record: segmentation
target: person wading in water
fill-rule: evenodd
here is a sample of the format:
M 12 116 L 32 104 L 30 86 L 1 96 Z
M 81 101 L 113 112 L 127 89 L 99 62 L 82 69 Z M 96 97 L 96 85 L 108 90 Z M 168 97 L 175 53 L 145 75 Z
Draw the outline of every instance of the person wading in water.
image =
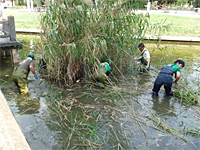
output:
M 185 66 L 185 62 L 182 60 L 179 59 L 175 61 L 174 64 L 169 64 L 161 68 L 161 70 L 157 77 L 155 81 L 154 86 L 152 90 L 153 91 L 153 95 L 158 96 L 158 93 L 162 85 L 164 85 L 165 92 L 166 96 L 170 96 L 171 95 L 172 97 L 173 93 L 171 90 L 172 84 L 173 83 L 176 83 L 174 84 L 178 85 L 178 81 L 180 78 L 181 73 L 181 69 Z M 173 82 L 173 74 L 175 74 L 175 81 Z
M 139 43 L 138 47 L 141 52 L 141 58 L 139 60 L 141 61 L 142 67 L 140 70 L 141 72 L 145 72 L 149 71 L 150 65 L 150 53 L 145 47 L 143 43 Z
M 109 59 L 106 60 L 106 61 L 100 64 L 100 65 L 95 71 L 93 75 L 93 79 L 97 82 L 100 82 L 106 85 L 109 84 L 108 77 L 110 73 L 111 69 L 110 64 L 111 64 L 111 60 Z
M 34 75 L 35 79 L 38 79 L 38 76 L 35 71 L 35 65 L 34 61 L 35 59 L 33 54 L 29 54 L 25 60 L 17 65 L 14 69 L 12 76 L 13 80 L 17 86 L 19 90 L 22 95 L 26 95 L 30 93 L 29 92 L 27 81 L 27 78 L 29 74 L 30 70 Z

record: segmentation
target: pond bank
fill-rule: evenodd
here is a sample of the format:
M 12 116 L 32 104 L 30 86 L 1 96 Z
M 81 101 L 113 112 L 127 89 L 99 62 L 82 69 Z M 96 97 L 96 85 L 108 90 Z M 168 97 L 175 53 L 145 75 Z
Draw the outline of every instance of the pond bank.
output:
M 19 126 L 10 110 L 6 100 L 3 94 L 0 89 L 0 127 L 1 125 L 0 134 L 0 149 L 15 149 L 26 150 L 30 150 L 30 148 Z
M 161 36 L 160 39 L 161 37 L 161 41 L 167 41 L 182 42 L 200 42 L 200 37 L 185 37 L 169 36 Z M 41 30 L 39 29 L 18 29 L 20 28 L 16 29 L 16 33 L 25 33 L 36 34 L 40 34 L 41 32 Z M 146 35 L 146 37 L 145 35 L 146 39 L 150 40 L 154 40 L 158 39 L 158 37 L 150 35 Z

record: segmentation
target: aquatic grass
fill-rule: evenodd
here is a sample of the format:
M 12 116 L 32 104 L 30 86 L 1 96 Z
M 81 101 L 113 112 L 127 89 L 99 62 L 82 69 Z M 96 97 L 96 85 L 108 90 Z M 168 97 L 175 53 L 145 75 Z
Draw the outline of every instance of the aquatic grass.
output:
M 167 124 L 163 119 L 158 117 L 159 116 L 154 115 L 150 116 L 147 116 L 147 118 L 153 121 L 158 128 L 154 128 L 162 132 L 172 134 L 170 135 L 177 137 L 175 138 L 179 138 L 186 142 L 188 142 L 192 143 L 195 147 L 194 143 L 184 136 L 184 135 L 188 134 L 199 135 L 199 130 L 196 132 L 193 131 L 195 130 L 189 130 L 185 131 L 185 129 L 181 130 L 180 129 L 176 130 L 176 129 L 171 127 L 168 125 Z
M 171 128 L 170 127 L 165 124 L 167 123 L 163 123 L 165 122 L 161 120 L 163 119 L 156 117 L 154 114 L 152 118 L 151 116 L 146 117 L 156 123 L 156 127 L 160 127 L 164 130 L 162 131 L 168 132 L 174 136 L 176 135 L 173 133 L 177 132 Z
M 180 98 L 180 102 L 184 102 L 190 105 L 196 105 L 198 103 L 199 99 L 199 94 L 198 90 L 195 90 L 187 86 L 185 86 L 179 85 L 174 92 L 174 95 L 179 98 Z
M 200 135 L 200 128 L 193 129 L 189 129 L 186 125 L 185 126 L 183 120 L 180 125 L 180 127 L 183 127 L 183 129 L 179 129 L 179 131 L 186 135 L 191 134 L 189 135 L 198 136 Z
M 18 98 L 12 101 L 15 102 L 20 105 L 31 105 L 29 106 L 36 104 L 40 103 L 38 102 L 40 101 L 36 98 L 35 97 L 33 98 L 27 96 L 23 96 L 20 98 Z
M 72 85 L 81 80 L 90 79 L 95 68 L 99 63 L 109 57 L 113 62 L 113 70 L 112 79 L 118 81 L 114 74 L 120 75 L 126 80 L 123 75 L 123 71 L 134 70 L 134 63 L 133 59 L 138 53 L 137 47 L 138 43 L 143 41 L 149 24 L 148 20 L 149 16 L 131 13 L 127 6 L 129 7 L 129 1 L 124 1 L 121 3 L 110 1 L 99 1 L 98 5 L 92 7 L 84 3 L 76 1 L 72 5 L 71 1 L 67 1 L 63 2 L 58 2 L 54 5 L 50 5 L 47 9 L 46 14 L 43 15 L 41 22 L 44 33 L 41 37 L 42 39 L 42 51 L 45 51 L 43 56 L 47 63 L 48 70 L 47 78 L 57 84 L 62 88 L 73 88 Z M 71 143 L 75 137 L 79 139 L 79 143 L 78 147 L 98 148 L 101 149 L 102 147 L 111 148 L 128 148 L 123 145 L 123 140 L 118 136 L 114 126 L 110 125 L 115 132 L 111 132 L 106 129 L 104 135 L 99 135 L 100 125 L 102 127 L 101 120 L 94 122 L 97 120 L 97 116 L 89 111 L 90 109 L 94 112 L 102 112 L 101 119 L 105 117 L 104 115 L 109 115 L 111 119 L 115 120 L 117 112 L 123 115 L 127 118 L 136 121 L 145 136 L 146 136 L 146 133 L 142 126 L 142 124 L 149 126 L 145 121 L 138 119 L 132 103 L 127 102 L 123 94 L 127 93 L 131 95 L 134 95 L 134 90 L 126 90 L 119 85 L 115 85 L 115 82 L 110 82 L 111 86 L 105 87 L 101 85 L 96 85 L 104 88 L 104 92 L 99 92 L 100 96 L 94 94 L 95 92 L 94 88 L 86 90 L 82 93 L 75 94 L 77 90 L 74 90 L 64 98 L 64 97 L 55 98 L 52 104 L 52 111 L 56 113 L 62 122 L 62 126 L 68 131 L 68 148 L 74 144 Z M 176 132 L 160 120 L 155 120 L 159 124 L 150 126 L 159 131 L 166 133 L 175 134 Z M 123 106 L 130 110 L 131 114 L 130 116 L 121 110 L 119 106 Z M 103 95 L 108 103 L 105 105 L 100 105 Z M 117 142 L 112 145 L 104 142 L 104 140 L 109 141 L 109 139 Z M 132 100 L 138 101 L 134 96 L 132 96 Z M 127 137 L 124 133 L 124 137 L 128 143 Z M 160 27 L 159 35 L 161 33 L 162 27 Z M 88 101 L 80 100 L 82 97 Z M 129 84 L 130 88 L 134 87 L 130 84 Z M 109 101 L 114 101 L 112 105 Z M 73 121 L 75 117 L 77 121 Z M 159 128 L 161 124 L 163 128 Z M 89 86 L 86 84 L 85 88 Z M 103 126 L 106 128 L 109 126 Z M 182 137 L 177 135 L 176 137 Z
M 186 136 L 188 134 L 190 134 L 194 136 L 200 136 L 200 128 L 196 129 L 192 130 L 194 129 L 186 129 L 182 130 L 185 131 Z
M 68 148 L 69 148 L 73 145 L 69 145 L 70 141 L 73 141 L 73 138 L 78 136 L 81 141 L 79 141 L 79 143 L 78 147 L 87 146 L 88 148 L 88 146 L 92 148 L 105 147 L 107 143 L 103 143 L 102 138 L 102 133 L 99 133 L 100 128 L 107 128 L 104 126 L 109 126 L 109 124 L 107 125 L 101 123 L 105 115 L 110 115 L 110 116 L 114 121 L 115 119 L 115 112 L 112 108 L 112 112 L 107 106 L 94 104 L 86 104 L 82 103 L 79 99 L 88 95 L 87 93 L 85 96 L 86 90 L 82 90 L 83 94 L 80 94 L 76 96 L 75 95 L 71 93 L 67 95 L 67 99 L 61 96 L 58 96 L 58 99 L 53 101 L 52 102 L 49 108 L 55 113 L 58 115 L 62 123 L 61 123 L 67 131 L 68 135 Z M 123 149 L 124 149 L 121 143 L 122 141 L 117 138 L 118 134 L 117 136 L 113 131 L 112 136 L 114 141 L 117 141 L 117 145 L 117 146 L 122 148 Z M 102 93 L 103 95 L 104 93 L 104 97 L 111 97 L 114 96 L 107 91 L 107 90 Z M 95 92 L 91 92 L 87 98 L 91 98 L 95 99 Z M 106 99 L 110 99 L 108 98 L 103 98 Z M 115 147 L 116 145 L 112 145 Z M 90 89 L 87 90 L 90 91 Z M 86 85 L 85 88 L 87 87 Z M 119 140 L 114 140 L 117 139 Z
M 138 118 L 134 110 L 134 105 L 130 101 L 124 102 L 123 98 L 126 94 L 130 95 L 132 94 L 128 89 L 124 90 L 122 86 L 120 88 L 112 87 L 104 87 L 104 89 L 98 89 L 94 88 L 94 84 L 89 85 L 86 81 L 85 86 L 74 85 L 74 88 L 64 96 L 58 96 L 59 98 L 54 99 L 49 107 L 52 111 L 58 115 L 61 121 L 60 124 L 62 128 L 66 130 L 68 137 L 67 141 L 69 141 L 68 148 L 74 147 L 78 148 L 87 147 L 96 149 L 100 149 L 104 148 L 108 149 L 113 148 L 125 149 L 130 148 L 129 139 L 127 138 L 126 131 L 123 127 L 122 122 L 118 121 L 118 116 L 122 115 L 129 120 L 134 120 L 137 122 L 146 137 L 145 129 L 143 129 L 142 124 L 164 133 L 169 134 L 186 142 L 192 142 L 184 136 L 187 134 L 181 130 L 170 127 L 164 120 L 161 116 L 159 117 L 152 113 L 152 116 L 147 116 L 148 119 L 153 121 L 153 123 L 149 123 L 148 121 L 143 121 Z M 108 117 L 115 122 L 114 126 L 111 121 L 106 119 Z M 131 115 L 126 114 L 127 107 L 131 114 Z M 196 132 L 188 129 L 188 134 Z M 122 133 L 119 138 L 118 130 Z M 103 103 L 103 99 L 109 103 Z M 87 102 L 83 101 L 86 97 Z M 199 136 L 198 131 L 195 135 Z M 78 90 L 79 94 L 76 94 Z M 80 144 L 76 144 L 77 141 Z M 112 145 L 109 144 L 111 141 Z M 76 118 L 76 121 L 73 119 Z M 84 87 L 84 89 L 81 88 Z
M 114 69 L 114 72 L 118 70 L 123 71 L 124 66 L 130 62 L 132 62 L 132 57 L 137 51 L 137 44 L 145 39 L 146 28 L 149 26 L 148 21 L 149 16 L 146 15 L 130 13 L 130 8 L 134 9 L 136 2 L 132 2 L 127 0 L 122 2 L 116 1 L 114 3 L 110 1 L 103 1 L 99 2 L 95 5 L 90 6 L 82 2 L 77 1 L 75 5 L 68 0 L 64 2 L 59 1 L 52 5 L 48 6 L 45 14 L 41 18 L 41 23 L 44 34 L 41 35 L 42 45 L 44 53 L 43 57 L 47 61 L 48 73 L 47 78 L 61 86 L 71 85 L 81 78 L 87 79 L 91 77 L 94 69 L 99 63 L 109 57 L 115 63 L 117 70 Z M 129 67 L 132 68 L 131 64 Z
M 5 79 L 0 79 L 0 85 L 1 89 L 3 87 L 5 87 L 9 85 L 12 79 L 4 80 Z

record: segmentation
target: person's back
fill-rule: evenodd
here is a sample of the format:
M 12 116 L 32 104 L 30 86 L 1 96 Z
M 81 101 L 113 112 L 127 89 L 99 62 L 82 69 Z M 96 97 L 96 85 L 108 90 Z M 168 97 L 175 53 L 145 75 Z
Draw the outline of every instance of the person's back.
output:
M 180 60 L 178 60 L 173 63 L 175 64 L 169 64 L 161 68 L 161 70 L 157 77 L 155 81 L 154 86 L 152 90 L 153 91 L 153 95 L 158 96 L 158 93 L 162 85 L 164 85 L 164 89 L 165 89 L 166 96 L 172 95 L 173 94 L 171 90 L 172 85 L 173 81 L 173 75 L 175 72 L 175 78 L 176 78 L 174 82 L 175 84 L 179 84 L 177 83 L 180 77 L 181 71 L 181 70 L 185 65 L 184 61 Z
M 12 75 L 13 80 L 19 89 L 21 94 L 23 95 L 27 95 L 29 92 L 27 82 L 27 78 L 30 71 L 33 73 L 35 78 L 38 79 L 38 77 L 36 73 L 35 72 L 34 66 L 35 66 L 34 60 L 34 56 L 33 54 L 29 54 L 27 58 L 25 60 L 15 67 Z
M 99 66 L 100 67 L 96 69 L 93 75 L 93 77 L 96 82 L 100 82 L 104 84 L 109 84 L 108 77 L 110 73 L 111 69 L 110 65 L 108 65 L 112 62 L 111 61 L 110 59 L 107 59 L 106 62 L 100 64 Z

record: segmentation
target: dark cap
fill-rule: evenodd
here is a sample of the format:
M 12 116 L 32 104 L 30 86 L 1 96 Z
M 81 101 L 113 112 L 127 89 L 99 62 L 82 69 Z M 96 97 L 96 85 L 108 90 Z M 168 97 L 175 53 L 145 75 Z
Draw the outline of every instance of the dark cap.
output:
M 143 43 L 139 43 L 138 46 L 139 47 L 144 47 L 144 44 Z

